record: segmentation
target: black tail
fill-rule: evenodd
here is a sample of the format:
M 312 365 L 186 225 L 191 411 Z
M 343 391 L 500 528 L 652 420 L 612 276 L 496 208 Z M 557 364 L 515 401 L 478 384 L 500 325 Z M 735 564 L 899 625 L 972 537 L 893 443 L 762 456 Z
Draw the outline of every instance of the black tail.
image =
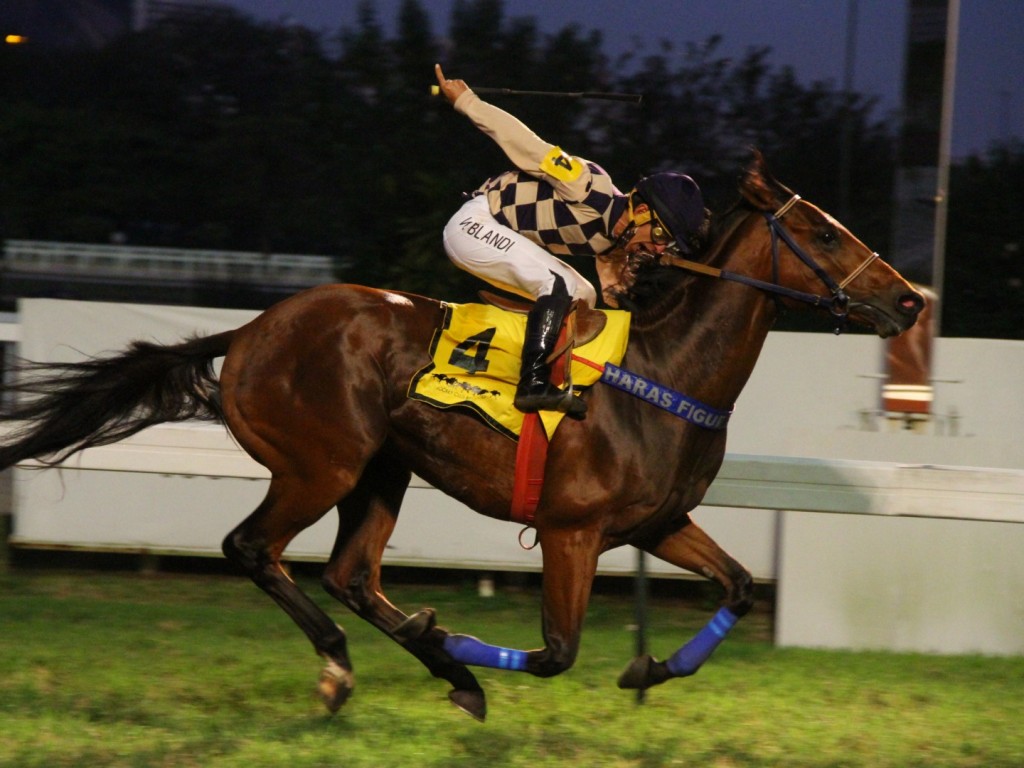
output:
M 13 423 L 13 429 L 0 436 L 0 470 L 31 457 L 53 465 L 86 448 L 114 443 L 155 424 L 193 419 L 222 420 L 219 384 L 213 369 L 213 360 L 226 354 L 233 331 L 166 345 L 135 341 L 125 352 L 114 356 L 64 364 L 24 363 L 13 371 L 14 381 L 2 389 L 19 396 L 17 402 L 0 410 L 0 423 Z

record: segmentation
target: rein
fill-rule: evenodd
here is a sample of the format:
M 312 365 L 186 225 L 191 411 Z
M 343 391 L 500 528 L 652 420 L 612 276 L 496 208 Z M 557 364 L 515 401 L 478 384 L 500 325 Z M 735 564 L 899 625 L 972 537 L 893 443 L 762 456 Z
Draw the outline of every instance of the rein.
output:
M 680 257 L 666 251 L 659 262 L 698 274 L 740 283 L 779 296 L 827 308 L 836 320 L 835 334 L 840 333 L 848 316 L 849 299 L 844 289 L 880 256 L 875 251 L 838 283 L 800 246 L 780 221 L 801 198 L 795 194 L 774 213 L 762 211 L 771 233 L 773 283 Z M 626 392 L 693 424 L 709 430 L 725 430 L 733 410 L 719 410 L 633 372 L 608 363 L 602 365 L 573 354 L 573 359 L 600 370 L 602 374 L 600 382 Z M 779 243 L 780 239 L 812 271 L 831 293 L 827 296 L 798 290 L 779 284 Z
M 667 253 L 662 259 L 664 263 L 696 273 L 739 283 L 783 297 L 807 303 L 813 306 L 827 308 L 837 321 L 835 332 L 839 335 L 848 316 L 849 299 L 844 289 L 880 256 L 875 251 L 845 278 L 838 283 L 800 246 L 783 226 L 780 219 L 801 199 L 799 195 L 794 195 L 774 213 L 762 212 L 771 233 L 773 282 L 764 281 L 731 271 L 717 268 Z M 779 246 L 780 238 L 804 264 L 810 268 L 830 292 L 828 296 L 793 289 L 778 283 Z

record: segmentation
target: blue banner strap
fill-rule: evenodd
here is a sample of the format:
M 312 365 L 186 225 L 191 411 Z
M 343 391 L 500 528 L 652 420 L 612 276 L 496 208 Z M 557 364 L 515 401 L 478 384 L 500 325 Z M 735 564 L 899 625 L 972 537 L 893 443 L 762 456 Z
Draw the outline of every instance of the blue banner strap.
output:
M 718 410 L 633 372 L 621 368 L 611 363 L 605 363 L 603 373 L 600 381 L 628 393 L 702 428 L 713 430 L 722 430 L 727 427 L 732 411 Z

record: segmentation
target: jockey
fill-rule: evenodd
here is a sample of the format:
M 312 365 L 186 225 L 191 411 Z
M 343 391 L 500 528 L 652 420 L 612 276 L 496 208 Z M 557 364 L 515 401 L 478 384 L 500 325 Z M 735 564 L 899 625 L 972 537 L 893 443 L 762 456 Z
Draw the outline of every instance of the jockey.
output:
M 587 405 L 580 398 L 551 384 L 548 359 L 555 346 L 562 323 L 574 299 L 595 307 L 597 291 L 584 277 L 558 257 L 573 255 L 599 256 L 613 252 L 659 256 L 666 251 L 688 252 L 706 228 L 707 215 L 699 188 L 690 177 L 675 173 L 657 173 L 640 180 L 627 195 L 620 192 L 606 172 L 594 163 L 570 155 L 539 137 L 514 116 L 481 100 L 462 80 L 446 80 L 439 64 L 434 67 L 440 89 L 450 103 L 499 145 L 516 168 L 490 179 L 474 192 L 445 226 L 443 240 L 446 252 L 455 265 L 496 286 L 535 301 L 527 318 L 521 373 L 514 404 L 521 411 L 557 410 L 582 419 Z

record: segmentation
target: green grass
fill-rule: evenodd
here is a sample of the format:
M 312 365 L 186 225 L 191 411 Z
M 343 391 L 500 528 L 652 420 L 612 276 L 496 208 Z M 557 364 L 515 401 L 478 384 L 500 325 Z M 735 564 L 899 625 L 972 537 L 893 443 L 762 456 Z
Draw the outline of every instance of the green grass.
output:
M 780 650 L 769 643 L 769 618 L 764 611 L 746 618 L 699 675 L 651 689 L 643 707 L 614 683 L 633 651 L 632 606 L 623 596 L 595 595 L 576 668 L 550 681 L 484 669 L 477 674 L 488 694 L 489 722 L 480 725 L 447 703 L 447 689 L 401 649 L 324 597 L 317 597 L 348 630 L 358 684 L 354 695 L 339 715 L 329 716 L 314 695 L 320 662 L 299 630 L 248 581 L 232 577 L 17 571 L 0 576 L 0 766 L 176 767 L 437 766 L 632 766 L 883 768 L 939 767 L 1018 768 L 1024 765 L 1024 659 Z M 395 586 L 389 596 L 407 610 L 433 604 L 444 625 L 505 645 L 535 648 L 539 639 L 539 597 L 531 588 L 483 600 L 469 583 L 459 586 Z M 712 606 L 661 597 L 653 601 L 652 649 L 664 658 L 710 617 Z M 301 581 L 314 594 L 316 582 Z

